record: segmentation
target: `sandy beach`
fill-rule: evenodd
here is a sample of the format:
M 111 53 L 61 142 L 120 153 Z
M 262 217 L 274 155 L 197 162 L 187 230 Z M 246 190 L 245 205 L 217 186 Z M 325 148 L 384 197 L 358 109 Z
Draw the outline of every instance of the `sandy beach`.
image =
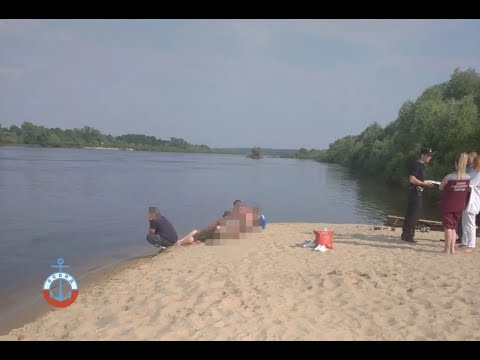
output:
M 399 240 L 401 229 L 374 230 L 370 225 L 338 224 L 270 223 L 263 232 L 253 234 L 235 245 L 213 246 L 199 245 L 171 248 L 168 252 L 128 262 L 128 266 L 119 266 L 88 286 L 80 287 L 77 301 L 67 308 L 51 310 L 27 325 L 10 331 L 2 340 L 480 340 L 479 328 L 480 278 L 478 253 L 451 255 L 443 255 L 443 232 L 416 233 L 417 244 L 408 244 Z M 325 228 L 335 231 L 334 249 L 323 253 L 295 246 L 314 237 L 312 230 Z

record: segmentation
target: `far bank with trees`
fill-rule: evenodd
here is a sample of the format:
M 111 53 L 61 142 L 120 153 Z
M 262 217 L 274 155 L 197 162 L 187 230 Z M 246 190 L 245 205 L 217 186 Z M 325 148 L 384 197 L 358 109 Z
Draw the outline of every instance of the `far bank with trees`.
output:
M 462 152 L 476 151 L 480 153 L 480 75 L 473 69 L 464 70 L 455 69 L 449 81 L 429 87 L 414 101 L 406 100 L 399 110 L 397 118 L 383 128 L 375 121 L 359 135 L 349 135 L 336 140 L 326 149 L 320 150 L 303 148 L 292 154 L 285 154 L 281 157 L 290 157 L 338 164 L 357 169 L 381 178 L 391 184 L 404 184 L 408 181 L 406 174 L 409 163 L 418 156 L 421 147 L 431 147 L 434 151 L 434 156 L 426 171 L 428 178 L 439 180 L 454 170 L 454 162 Z

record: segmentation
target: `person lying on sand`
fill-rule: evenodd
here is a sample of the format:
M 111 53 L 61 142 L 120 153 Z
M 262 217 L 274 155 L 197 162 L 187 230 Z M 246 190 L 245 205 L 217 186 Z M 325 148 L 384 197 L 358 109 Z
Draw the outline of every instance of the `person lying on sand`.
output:
M 196 231 L 193 235 L 188 236 L 178 241 L 176 245 L 179 246 L 191 245 L 192 244 L 204 242 L 208 239 L 218 238 L 217 234 L 218 234 L 221 227 L 226 225 L 225 221 L 231 214 L 230 210 L 226 210 L 222 216 L 222 218 L 217 220 L 200 231 Z
M 259 232 L 259 207 L 249 207 L 239 200 L 235 200 L 232 211 L 226 210 L 221 218 L 200 231 L 195 231 L 185 237 L 177 242 L 177 246 L 196 244 L 204 242 L 207 240 L 226 239 L 242 239 L 244 233 Z

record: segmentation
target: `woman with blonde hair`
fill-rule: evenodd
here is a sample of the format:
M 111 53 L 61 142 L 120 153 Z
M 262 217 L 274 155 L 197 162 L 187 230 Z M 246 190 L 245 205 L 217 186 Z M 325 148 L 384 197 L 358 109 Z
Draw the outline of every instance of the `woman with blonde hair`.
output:
M 442 213 L 442 223 L 444 228 L 445 240 L 445 245 L 444 252 L 447 254 L 455 254 L 455 250 L 456 232 L 457 224 L 461 217 L 462 213 L 466 206 L 467 195 L 469 191 L 470 176 L 466 172 L 466 167 L 468 160 L 468 156 L 466 153 L 462 153 L 459 158 L 458 163 L 457 170 L 445 176 L 439 187 L 443 192 L 440 204 L 440 209 Z
M 471 191 L 469 200 L 467 206 L 463 212 L 462 215 L 463 233 L 461 246 L 465 248 L 463 252 L 472 252 L 476 244 L 476 216 L 480 211 L 480 160 L 479 156 L 474 156 L 472 164 L 472 169 L 470 172 L 470 187 Z

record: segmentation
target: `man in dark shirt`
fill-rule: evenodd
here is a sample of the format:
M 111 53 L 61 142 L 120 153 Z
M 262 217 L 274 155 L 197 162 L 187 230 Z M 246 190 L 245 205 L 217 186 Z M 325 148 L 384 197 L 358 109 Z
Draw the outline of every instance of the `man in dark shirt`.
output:
M 425 164 L 430 162 L 432 155 L 432 150 L 427 148 L 423 148 L 420 153 L 420 157 L 412 165 L 409 170 L 409 178 L 408 203 L 402 229 L 401 239 L 407 242 L 413 243 L 417 242 L 414 240 L 415 232 L 415 228 L 418 221 L 420 211 L 422 207 L 422 201 L 423 191 L 425 187 L 433 187 L 434 185 L 429 182 L 425 182 L 425 177 L 424 172 L 425 168 Z
M 178 237 L 177 233 L 172 225 L 169 220 L 164 217 L 158 210 L 156 207 L 149 207 L 149 213 L 148 217 L 149 221 L 149 233 L 146 237 L 146 240 L 153 245 L 163 250 L 173 245 L 178 241 Z

